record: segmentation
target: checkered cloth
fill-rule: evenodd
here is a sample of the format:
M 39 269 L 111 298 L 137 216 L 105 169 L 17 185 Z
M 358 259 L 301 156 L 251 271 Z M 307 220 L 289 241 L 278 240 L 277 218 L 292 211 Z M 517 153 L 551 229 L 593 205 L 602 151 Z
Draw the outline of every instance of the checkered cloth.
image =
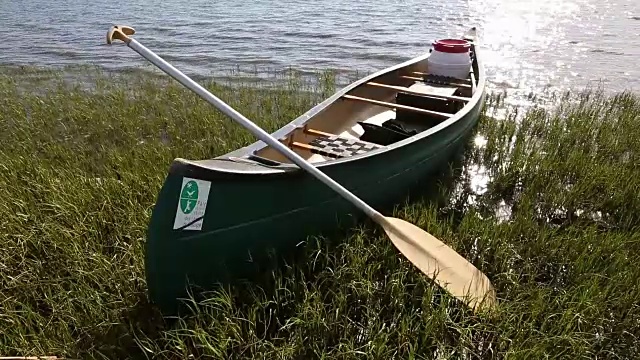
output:
M 315 139 L 308 144 L 314 147 L 311 152 L 321 155 L 334 158 L 339 158 L 357 155 L 382 147 L 381 145 L 348 138 L 343 138 L 336 136 L 332 136 L 330 137 L 320 137 Z

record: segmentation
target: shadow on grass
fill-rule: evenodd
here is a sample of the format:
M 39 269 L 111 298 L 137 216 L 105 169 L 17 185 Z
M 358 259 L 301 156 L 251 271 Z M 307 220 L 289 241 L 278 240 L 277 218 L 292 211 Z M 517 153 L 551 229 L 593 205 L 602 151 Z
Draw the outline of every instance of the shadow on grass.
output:
M 174 341 L 190 341 L 190 336 L 180 336 L 173 329 L 198 329 L 203 318 L 230 332 L 232 339 L 236 333 L 255 333 L 261 341 L 278 343 L 301 311 L 300 307 L 306 297 L 321 296 L 320 303 L 329 304 L 334 300 L 330 298 L 333 288 L 359 279 L 360 274 L 350 274 L 351 268 L 367 268 L 367 275 L 373 283 L 385 282 L 388 277 L 386 262 L 394 262 L 392 268 L 404 260 L 372 221 L 362 216 L 329 231 L 312 235 L 289 251 L 273 251 L 255 264 L 250 276 L 228 283 L 222 287 L 208 291 L 190 290 L 191 298 L 184 301 L 178 317 L 168 317 L 161 321 L 157 318 L 158 310 L 152 305 L 146 304 L 127 315 L 131 317 L 128 322 L 136 324 L 136 319 L 154 317 L 153 325 L 138 328 L 149 338 L 142 342 L 151 346 Z M 431 204 L 437 208 L 443 208 L 443 217 L 462 213 L 463 209 L 454 207 L 443 207 L 461 178 L 465 156 L 469 146 L 468 142 L 455 152 L 455 156 L 431 175 L 422 179 L 410 188 L 402 189 L 392 201 L 376 209 L 385 214 L 393 214 L 402 206 L 416 203 Z M 451 300 L 435 289 L 416 271 L 409 276 L 416 278 L 403 286 L 402 292 L 406 297 L 405 306 L 409 309 L 421 309 L 424 301 L 423 294 L 429 294 L 429 303 L 437 308 L 447 308 Z M 363 319 L 369 315 L 361 303 L 368 301 L 366 295 L 354 290 L 347 290 L 354 298 L 344 299 L 350 319 Z M 365 264 L 357 265 L 352 262 L 359 261 L 361 249 L 371 249 L 370 259 Z M 454 318 L 462 318 L 466 308 L 457 305 L 449 314 Z M 340 343 L 340 338 L 322 340 L 329 348 Z M 196 357 L 199 352 L 195 345 L 197 340 L 190 344 L 184 344 Z M 256 319 L 246 319 L 247 314 L 254 314 L 260 312 Z M 234 315 L 243 317 L 242 321 L 228 319 Z M 313 356 L 312 350 L 300 350 L 308 356 Z M 166 334 L 159 334 L 165 329 L 170 329 Z M 388 314 L 384 317 L 392 318 L 394 314 Z M 158 342 L 158 336 L 165 338 Z M 395 301 L 391 295 L 389 302 Z

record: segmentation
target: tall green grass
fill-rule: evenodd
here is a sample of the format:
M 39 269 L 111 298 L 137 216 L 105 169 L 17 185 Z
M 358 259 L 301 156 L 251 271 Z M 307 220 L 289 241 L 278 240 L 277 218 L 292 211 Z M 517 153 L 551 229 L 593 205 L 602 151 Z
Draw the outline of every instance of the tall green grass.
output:
M 626 93 L 607 95 L 595 91 L 566 95 L 553 110 L 532 109 L 519 118 L 511 108 L 497 120 L 487 115 L 502 105 L 493 97 L 464 156 L 463 169 L 454 186 L 443 189 L 444 204 L 415 198 L 399 207 L 395 215 L 416 223 L 447 243 L 485 272 L 496 286 L 500 304 L 493 316 L 475 316 L 418 272 L 375 227 L 366 223 L 339 237 L 307 239 L 302 258 L 267 275 L 265 281 L 212 293 L 207 301 L 189 304 L 195 311 L 177 319 L 164 318 L 147 299 L 144 275 L 144 242 L 150 211 L 172 158 L 210 158 L 254 141 L 250 134 L 175 82 L 161 78 L 97 76 L 89 86 L 51 75 L 42 82 L 24 82 L 23 74 L 1 73 L 0 86 L 0 355 L 54 355 L 76 358 L 335 358 L 416 359 L 439 358 L 568 358 L 636 358 L 640 352 L 639 232 L 640 202 L 640 96 Z M 206 87 L 270 132 L 299 115 L 335 90 L 330 76 L 314 91 L 294 79 L 271 90 L 206 82 Z M 473 173 L 480 170 L 489 177 L 487 181 Z

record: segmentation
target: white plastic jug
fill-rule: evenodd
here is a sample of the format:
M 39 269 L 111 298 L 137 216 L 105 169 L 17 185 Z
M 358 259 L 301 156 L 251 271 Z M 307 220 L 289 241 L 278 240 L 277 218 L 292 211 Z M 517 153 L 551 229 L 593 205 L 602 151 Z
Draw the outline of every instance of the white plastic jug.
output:
M 427 61 L 429 74 L 458 78 L 462 79 L 467 78 L 470 72 L 471 61 L 470 52 L 470 42 L 460 39 L 440 39 L 433 43 L 433 50 L 429 56 Z

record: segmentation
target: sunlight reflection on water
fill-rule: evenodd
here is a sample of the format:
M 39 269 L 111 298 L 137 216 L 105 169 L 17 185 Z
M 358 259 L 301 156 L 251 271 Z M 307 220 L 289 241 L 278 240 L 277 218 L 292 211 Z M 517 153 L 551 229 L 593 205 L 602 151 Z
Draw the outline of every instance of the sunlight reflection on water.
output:
M 638 89 L 639 69 L 634 65 L 640 52 L 640 24 L 634 22 L 629 15 L 620 17 L 621 9 L 626 9 L 627 14 L 640 12 L 640 1 L 610 1 L 598 2 L 587 0 L 515 0 L 509 1 L 491 0 L 471 1 L 472 13 L 484 14 L 479 17 L 484 20 L 481 26 L 483 42 L 486 48 L 486 63 L 490 79 L 490 88 L 497 91 L 504 91 L 508 94 L 507 103 L 514 105 L 528 105 L 527 94 L 536 92 L 539 98 L 553 91 L 561 91 L 570 87 L 597 86 L 601 83 L 611 90 Z M 636 36 L 630 36 L 634 31 Z

